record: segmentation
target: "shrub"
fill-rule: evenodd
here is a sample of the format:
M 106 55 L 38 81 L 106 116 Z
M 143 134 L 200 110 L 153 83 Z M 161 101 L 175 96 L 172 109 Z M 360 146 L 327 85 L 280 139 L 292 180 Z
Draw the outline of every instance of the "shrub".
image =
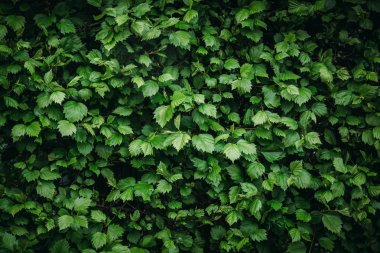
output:
M 291 252 L 380 252 L 379 180 L 380 112 L 378 76 L 380 64 L 380 2 L 376 0 L 256 1 L 241 0 L 233 1 L 168 0 L 150 1 L 115 0 L 13 1 L 5 0 L 0 3 L 0 240 L 0 252 L 106 252 L 110 253 L 179 252 Z

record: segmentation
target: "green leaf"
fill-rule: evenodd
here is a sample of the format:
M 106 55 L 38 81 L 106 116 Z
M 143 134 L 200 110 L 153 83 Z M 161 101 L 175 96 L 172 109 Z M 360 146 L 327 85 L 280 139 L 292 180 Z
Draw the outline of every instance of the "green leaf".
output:
M 325 237 L 321 237 L 319 240 L 319 243 L 322 247 L 330 252 L 333 252 L 334 246 L 334 241 L 329 238 Z
M 70 246 L 66 239 L 62 239 L 57 241 L 56 241 L 53 246 L 53 247 L 50 248 L 50 252 L 53 253 L 69 253 L 70 251 Z
M 143 78 L 139 76 L 136 76 L 132 78 L 132 82 L 136 84 L 138 88 L 142 87 L 144 84 L 145 83 Z
M 0 26 L 0 40 L 4 38 L 6 35 L 8 31 L 6 27 L 7 26 L 1 25 Z
M 333 76 L 329 69 L 325 66 L 324 65 L 320 65 L 319 73 L 320 75 L 321 80 L 326 83 L 331 83 L 333 80 Z
M 52 171 L 48 170 L 50 169 L 45 168 L 40 171 L 40 178 L 44 180 L 55 180 L 61 178 L 61 175 L 59 173 Z
M 101 232 L 97 232 L 93 234 L 92 237 L 91 241 L 93 246 L 96 248 L 94 249 L 98 249 L 106 245 L 107 239 L 107 235 Z
M 203 104 L 199 106 L 199 110 L 202 114 L 212 117 L 212 118 L 216 118 L 217 111 L 215 105 L 211 104 Z
M 71 33 L 75 33 L 76 31 L 74 24 L 70 21 L 72 20 L 67 19 L 63 18 L 65 19 L 61 19 L 57 24 L 58 29 L 62 32 L 60 33 L 66 34 Z
M 311 219 L 311 215 L 304 210 L 302 209 L 298 209 L 296 212 L 296 219 L 304 222 L 309 222 Z
M 255 126 L 260 125 L 261 125 L 267 122 L 269 118 L 266 112 L 264 111 L 258 111 L 252 118 L 252 122 L 253 122 Z
M 173 146 L 177 151 L 181 150 L 190 140 L 191 138 L 187 133 L 181 132 L 178 132 L 171 134 L 170 139 Z
M 250 5 L 250 8 L 249 9 L 251 14 L 259 13 L 262 12 L 266 9 L 266 5 L 264 1 L 252 1 Z
M 305 137 L 306 142 L 311 145 L 321 144 L 320 137 L 319 139 L 319 134 L 316 132 L 310 132 L 306 134 Z
M 67 119 L 72 122 L 76 122 L 80 121 L 87 115 L 88 111 L 87 106 L 82 103 L 73 101 L 69 101 L 64 104 L 64 109 L 63 111 L 65 115 L 66 119 Z
M 338 234 L 341 232 L 342 226 L 342 221 L 340 217 L 336 215 L 328 214 L 324 214 L 322 217 L 322 221 L 324 226 L 330 231 L 336 234 Z
M 60 230 L 63 230 L 70 227 L 72 224 L 73 226 L 74 221 L 73 217 L 69 215 L 63 215 L 58 218 L 58 225 Z
M 157 123 L 163 128 L 170 120 L 173 116 L 174 110 L 172 106 L 159 106 L 161 107 L 157 107 L 154 112 L 154 118 L 155 118 Z
M 101 6 L 102 2 L 102 0 L 87 0 L 87 3 L 91 5 L 99 8 Z
M 233 211 L 229 213 L 226 217 L 226 221 L 230 226 L 237 222 L 239 218 L 239 215 L 237 211 Z
M 335 169 L 339 172 L 343 173 L 347 173 L 347 169 L 343 162 L 343 159 L 341 158 L 334 158 L 333 163 Z
M 301 240 L 301 235 L 299 230 L 295 228 L 293 228 L 289 230 L 289 233 L 291 237 L 292 241 L 292 242 L 296 242 Z
M 141 150 L 144 155 L 144 156 L 153 155 L 153 148 L 151 144 L 147 142 L 142 142 L 140 145 Z
M 114 147 L 112 146 L 117 146 L 121 144 L 123 140 L 123 136 L 120 134 L 116 132 L 112 132 L 110 136 L 108 137 L 107 138 L 106 143 L 105 141 L 106 145 L 110 146 Z
M 182 104 L 186 101 L 187 97 L 187 96 L 180 91 L 175 91 L 171 97 L 171 105 L 174 107 L 176 107 Z
M 25 134 L 31 137 L 38 137 L 41 131 L 41 126 L 39 122 L 34 122 L 30 124 L 31 125 L 26 126 L 25 130 Z
M 248 176 L 252 179 L 256 179 L 263 175 L 265 171 L 265 169 L 264 165 L 258 162 L 252 162 L 254 163 L 250 163 L 247 168 L 247 172 Z
M 6 249 L 10 250 L 10 251 L 14 252 L 15 248 L 16 246 L 17 248 L 18 243 L 17 239 L 14 235 L 7 232 L 4 232 L 2 235 L 2 246 Z
M 74 219 L 74 223 L 73 228 L 76 229 L 78 227 L 88 228 L 88 221 L 86 217 L 82 215 L 78 215 L 73 217 Z
M 137 156 L 141 154 L 142 154 L 141 143 L 142 145 L 143 141 L 139 139 L 137 139 L 133 141 L 129 144 L 129 151 L 132 157 L 133 156 Z
M 190 22 L 198 17 L 198 12 L 195 10 L 191 10 L 191 9 L 187 11 L 183 18 L 184 21 L 189 23 Z
M 303 161 L 299 160 L 295 160 L 297 161 L 292 161 L 290 164 L 290 168 L 293 173 L 298 173 L 303 170 Z
M 141 36 L 142 36 L 148 32 L 150 30 L 151 26 L 148 22 L 144 21 L 136 21 L 134 22 L 133 22 L 131 27 L 134 32 Z
M 289 253 L 305 253 L 307 252 L 307 248 L 303 242 L 294 242 L 290 244 L 289 245 L 287 251 Z
M 247 9 L 242 9 L 236 13 L 235 18 L 236 22 L 239 23 L 243 23 L 241 22 L 249 18 L 250 14 L 251 14 L 249 10 Z
M 19 124 L 15 125 L 12 129 L 12 137 L 15 138 L 21 137 L 25 135 L 26 133 L 26 126 L 22 124 Z
M 92 210 L 91 213 L 91 217 L 94 221 L 99 222 L 104 222 L 107 218 L 107 217 L 102 211 L 98 210 Z
M 163 73 L 165 74 L 160 75 L 158 79 L 160 82 L 165 82 L 169 81 L 174 80 L 174 77 L 169 73 Z
M 169 37 L 169 40 L 174 46 L 179 47 L 183 49 L 190 50 L 190 44 L 191 36 L 188 32 L 182 31 L 178 31 L 171 33 Z
M 251 215 L 255 215 L 259 214 L 259 212 L 262 208 L 262 201 L 258 199 L 256 199 L 250 204 L 249 208 L 249 212 L 250 210 Z
M 235 59 L 234 58 L 230 58 L 226 60 L 224 64 L 224 68 L 228 70 L 236 69 L 240 67 L 240 66 L 239 62 Z
M 48 182 L 39 182 L 36 188 L 37 194 L 48 199 L 52 199 L 56 192 L 54 183 Z
M 280 122 L 286 126 L 290 129 L 292 130 L 296 130 L 298 127 L 298 123 L 294 119 L 287 117 L 282 117 Z
M 257 194 L 258 191 L 255 185 L 251 183 L 240 183 L 241 187 L 243 192 L 246 193 L 248 197 L 251 197 Z
M 62 120 L 58 122 L 58 129 L 62 136 L 71 136 L 76 133 L 77 129 L 75 125 L 72 123 L 66 120 Z
M 219 225 L 217 226 L 215 226 L 211 228 L 211 235 L 212 239 L 217 240 L 217 241 L 220 240 L 226 236 L 226 231 L 224 227 Z
M 82 155 L 86 156 L 91 153 L 91 152 L 93 149 L 93 145 L 89 143 L 83 142 L 85 143 L 78 143 L 77 146 L 78 150 Z
M 305 103 L 311 99 L 311 95 L 312 95 L 311 91 L 307 88 L 306 87 L 303 87 L 299 88 L 299 95 L 295 98 L 295 102 L 299 105 L 301 105 Z
M 169 193 L 172 189 L 172 185 L 165 180 L 160 180 L 157 185 L 157 192 L 162 193 Z
M 50 99 L 50 100 L 58 104 L 62 104 L 62 103 L 64 100 L 66 96 L 65 93 L 64 93 L 60 91 L 56 91 L 52 93 L 51 92 Z
M 16 32 L 17 32 L 23 29 L 25 24 L 25 18 L 22 16 L 21 16 L 10 15 L 6 17 L 5 20 L 8 26 L 9 26 Z
M 256 147 L 255 145 L 250 143 L 245 140 L 239 140 L 237 143 L 237 145 L 239 149 L 240 152 L 247 155 L 256 155 Z
M 148 55 L 141 55 L 139 58 L 138 62 L 141 64 L 146 65 L 144 66 L 149 67 L 152 63 L 152 61 Z
M 252 85 L 250 80 L 246 79 L 240 79 L 232 82 L 232 90 L 238 89 L 239 93 L 249 93 L 251 91 Z
M 223 149 L 223 152 L 226 157 L 233 162 L 241 157 L 241 152 L 237 144 L 229 143 L 225 145 Z
M 114 241 L 122 236 L 124 232 L 124 229 L 120 226 L 116 224 L 110 224 L 107 229 L 107 237 L 109 241 Z
M 193 136 L 192 141 L 193 146 L 199 151 L 208 153 L 212 153 L 214 151 L 215 147 L 214 141 L 214 137 L 208 134 L 201 134 Z
M 83 212 L 87 211 L 88 207 L 91 205 L 91 199 L 80 197 L 75 199 L 73 209 L 78 212 Z
M 132 9 L 133 14 L 137 17 L 141 17 L 145 14 L 151 10 L 151 6 L 147 3 L 143 3 L 139 4 Z
M 157 82 L 151 80 L 147 80 L 142 87 L 142 92 L 144 97 L 151 97 L 155 95 L 159 90 L 159 86 Z
M 133 112 L 134 111 L 130 108 L 122 106 L 117 107 L 114 111 L 113 109 L 113 113 L 121 116 L 130 116 Z

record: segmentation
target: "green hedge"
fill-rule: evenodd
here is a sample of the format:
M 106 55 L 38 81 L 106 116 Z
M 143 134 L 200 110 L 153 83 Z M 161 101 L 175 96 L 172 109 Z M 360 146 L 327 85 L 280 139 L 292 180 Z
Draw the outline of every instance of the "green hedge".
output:
M 62 253 L 75 252 L 134 253 L 157 252 L 260 252 L 320 253 L 325 252 L 380 252 L 380 179 L 378 174 L 380 163 L 380 106 L 378 77 L 380 66 L 380 0 L 263 0 L 259 1 L 239 0 L 78 0 L 44 1 L 2 0 L 0 7 L 0 252 L 43 252 Z

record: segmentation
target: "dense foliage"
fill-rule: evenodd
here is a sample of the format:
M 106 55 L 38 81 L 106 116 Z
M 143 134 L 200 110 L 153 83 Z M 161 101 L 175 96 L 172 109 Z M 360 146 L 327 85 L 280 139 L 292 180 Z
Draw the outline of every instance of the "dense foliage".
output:
M 288 252 L 292 253 L 321 252 L 380 252 L 380 179 L 378 173 L 380 162 L 380 108 L 378 75 L 380 67 L 380 0 L 264 0 L 260 1 L 234 0 L 203 1 L 199 0 L 49 0 L 39 1 L 5 0 L 0 4 L 0 252 L 84 252 L 133 253 L 156 252 Z

